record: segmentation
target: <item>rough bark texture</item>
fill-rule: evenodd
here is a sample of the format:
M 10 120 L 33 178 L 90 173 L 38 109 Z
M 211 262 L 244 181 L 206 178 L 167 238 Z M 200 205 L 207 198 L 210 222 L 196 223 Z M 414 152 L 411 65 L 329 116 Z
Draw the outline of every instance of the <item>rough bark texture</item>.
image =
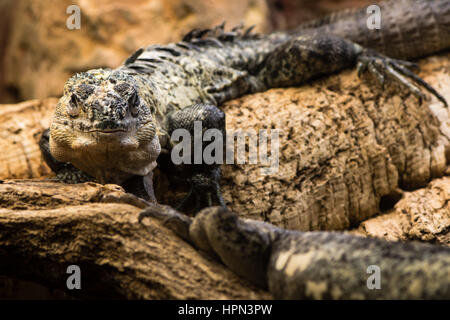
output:
M 138 223 L 137 218 L 140 208 L 128 204 L 104 202 L 127 202 L 119 198 L 127 195 L 119 187 L 112 185 L 103 186 L 91 183 L 62 186 L 58 183 L 26 180 L 22 181 L 5 181 L 0 187 L 0 274 L 36 281 L 49 287 L 62 289 L 66 288 L 67 273 L 66 268 L 73 264 L 80 266 L 82 273 L 82 289 L 68 293 L 84 298 L 173 299 L 263 299 L 270 298 L 270 295 L 252 286 L 246 281 L 241 279 L 221 265 L 207 258 L 159 224 L 150 220 L 143 225 Z
M 51 171 L 45 163 L 41 155 L 38 143 L 43 131 L 50 126 L 51 119 L 57 99 L 52 98 L 41 100 L 32 100 L 17 104 L 0 105 L 0 151 L 0 179 L 12 178 L 37 178 L 50 175 Z
M 392 211 L 386 214 L 364 221 L 354 233 L 368 236 L 381 238 L 394 241 L 403 240 L 418 240 L 450 246 L 450 208 L 449 204 L 450 194 L 450 177 L 433 180 L 426 188 L 419 189 L 412 192 L 405 192 L 402 199 L 397 203 Z
M 399 188 L 408 190 L 424 186 L 433 178 L 442 176 L 446 168 L 446 156 L 448 152 L 448 141 L 447 110 L 439 103 L 433 101 L 429 109 L 427 102 L 420 105 L 415 97 L 399 92 L 399 87 L 388 84 L 384 92 L 374 83 L 368 83 L 367 79 L 358 79 L 352 70 L 299 88 L 278 89 L 245 97 L 240 100 L 228 103 L 225 108 L 227 115 L 227 129 L 257 130 L 268 128 L 280 129 L 279 145 L 280 163 L 278 172 L 273 175 L 264 176 L 260 174 L 261 165 L 227 165 L 223 167 L 224 177 L 224 196 L 233 211 L 241 213 L 248 218 L 264 220 L 285 228 L 304 230 L 340 230 L 349 228 L 379 213 L 385 206 L 399 198 Z M 449 55 L 444 55 L 439 58 L 430 58 L 423 65 L 422 76 L 439 90 L 446 98 L 450 100 L 450 70 Z M 440 116 L 441 123 L 430 109 Z
M 358 79 L 354 71 L 348 71 L 299 88 L 277 89 L 244 97 L 226 104 L 224 108 L 227 115 L 227 131 L 242 130 L 279 129 L 279 170 L 273 175 L 262 175 L 261 170 L 267 164 L 236 164 L 223 166 L 223 190 L 225 199 L 231 209 L 247 218 L 267 221 L 284 228 L 303 230 L 341 230 L 356 226 L 361 222 L 390 208 L 400 198 L 402 190 L 409 190 L 424 186 L 432 179 L 444 175 L 448 151 L 449 131 L 447 110 L 437 101 L 419 104 L 416 98 L 390 83 L 383 92 L 370 78 Z M 450 100 L 450 89 L 449 54 L 427 59 L 422 62 L 422 76 Z M 160 201 L 173 204 L 176 200 L 170 192 L 157 192 Z M 159 189 L 172 191 L 178 187 L 176 181 Z M 160 178 L 165 184 L 167 178 Z

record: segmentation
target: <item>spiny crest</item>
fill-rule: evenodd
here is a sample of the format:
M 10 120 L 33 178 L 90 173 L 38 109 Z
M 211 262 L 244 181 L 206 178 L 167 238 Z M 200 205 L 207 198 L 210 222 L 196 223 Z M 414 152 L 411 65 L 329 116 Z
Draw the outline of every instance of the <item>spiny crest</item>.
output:
M 225 21 L 221 24 L 211 29 L 194 29 L 189 32 L 182 38 L 182 42 L 195 44 L 200 45 L 211 43 L 221 45 L 220 42 L 225 42 L 229 41 L 242 40 L 257 39 L 261 36 L 259 34 L 251 33 L 255 26 L 251 26 L 245 30 L 243 23 L 241 23 L 233 28 L 229 31 L 225 31 Z
M 129 57 L 124 63 L 125 66 L 132 69 L 137 73 L 144 73 L 149 74 L 156 68 L 158 64 L 164 62 L 164 56 L 156 56 L 153 58 L 143 58 L 141 56 L 144 51 L 157 51 L 167 53 L 176 57 L 180 56 L 184 50 L 194 50 L 198 51 L 201 47 L 209 46 L 221 48 L 224 47 L 225 42 L 231 42 L 239 40 L 251 40 L 260 39 L 262 35 L 253 33 L 254 25 L 245 29 L 242 23 L 236 26 L 229 31 L 225 31 L 225 21 L 221 24 L 211 29 L 193 29 L 184 36 L 180 42 L 170 44 L 163 46 L 159 45 L 155 45 L 145 48 L 140 48 Z

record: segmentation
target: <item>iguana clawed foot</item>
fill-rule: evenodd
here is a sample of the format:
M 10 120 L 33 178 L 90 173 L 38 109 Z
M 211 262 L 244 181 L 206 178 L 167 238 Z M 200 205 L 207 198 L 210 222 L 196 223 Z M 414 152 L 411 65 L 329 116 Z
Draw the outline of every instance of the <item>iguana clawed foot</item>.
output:
M 66 163 L 67 166 L 58 171 L 56 175 L 56 179 L 61 182 L 68 184 L 73 184 L 96 181 L 95 180 L 95 179 L 82 171 L 77 169 L 71 165 L 72 164 Z
M 361 76 L 362 72 L 367 70 L 374 76 L 383 87 L 387 76 L 404 86 L 416 96 L 421 102 L 425 97 L 420 88 L 423 87 L 432 94 L 446 106 L 448 105 L 444 97 L 443 97 L 430 85 L 410 70 L 410 68 L 419 69 L 419 65 L 407 61 L 390 58 L 370 49 L 366 49 L 358 56 L 357 68 L 358 76 Z
M 204 134 L 209 130 L 213 130 L 220 133 L 220 138 L 214 137 L 214 139 L 220 139 L 219 144 L 224 149 L 225 133 L 225 114 L 214 105 L 208 104 L 195 104 L 176 111 L 168 117 L 169 131 L 171 137 L 176 130 L 187 131 L 191 140 L 187 139 L 187 157 L 182 159 L 189 160 L 181 163 L 178 169 L 182 168 L 182 170 L 172 170 L 173 172 L 180 171 L 182 172 L 190 186 L 188 194 L 180 203 L 176 209 L 182 209 L 192 198 L 194 202 L 195 213 L 205 207 L 210 207 L 214 205 L 226 206 L 220 190 L 220 163 L 214 161 L 206 162 L 204 158 L 205 154 L 205 148 L 209 145 L 209 140 L 204 140 Z M 200 154 L 201 161 L 196 161 L 196 159 Z M 163 161 L 168 167 L 167 162 L 173 159 Z M 201 146 L 201 149 L 196 149 L 196 145 Z M 173 145 L 180 143 L 172 141 Z
M 177 209 L 182 209 L 189 200 L 193 198 L 195 202 L 195 210 L 196 212 L 205 207 L 211 207 L 216 203 L 222 207 L 227 207 L 221 193 L 220 188 L 219 182 L 220 178 L 220 168 L 217 167 L 210 171 L 194 173 L 189 179 L 190 187 L 189 191 L 187 195 L 180 203 L 177 207 Z

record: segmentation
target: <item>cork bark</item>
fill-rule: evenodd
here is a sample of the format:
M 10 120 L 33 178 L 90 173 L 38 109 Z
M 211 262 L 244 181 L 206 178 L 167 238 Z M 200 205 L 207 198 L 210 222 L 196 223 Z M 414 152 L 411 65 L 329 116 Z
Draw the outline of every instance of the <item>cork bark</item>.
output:
M 403 197 L 390 212 L 362 222 L 358 229 L 354 230 L 354 233 L 362 235 L 397 241 L 415 240 L 424 241 L 441 245 L 450 246 L 450 208 L 449 204 L 450 194 L 450 177 L 443 177 L 445 178 L 433 180 L 427 187 L 410 192 L 405 192 Z
M 47 177 L 51 174 L 51 171 L 45 163 L 40 151 L 38 143 L 41 135 L 44 130 L 50 126 L 52 114 L 57 100 L 55 97 L 42 100 L 32 100 L 16 104 L 0 105 L 0 151 L 0 179 L 27 179 Z

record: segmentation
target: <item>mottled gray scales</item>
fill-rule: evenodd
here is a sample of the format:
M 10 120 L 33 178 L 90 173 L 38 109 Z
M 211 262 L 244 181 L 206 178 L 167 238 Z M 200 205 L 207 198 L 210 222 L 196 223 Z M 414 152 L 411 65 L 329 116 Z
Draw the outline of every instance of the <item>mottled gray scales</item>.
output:
M 368 29 L 366 8 L 358 9 L 352 9 L 332 14 L 322 19 L 306 23 L 300 26 L 294 33 L 303 32 L 314 34 L 334 34 L 355 42 L 365 47 L 374 49 L 393 58 L 408 59 L 420 57 L 448 49 L 450 38 L 450 4 L 448 0 L 434 0 L 430 1 L 418 0 L 391 0 L 379 3 L 381 11 L 381 29 Z

